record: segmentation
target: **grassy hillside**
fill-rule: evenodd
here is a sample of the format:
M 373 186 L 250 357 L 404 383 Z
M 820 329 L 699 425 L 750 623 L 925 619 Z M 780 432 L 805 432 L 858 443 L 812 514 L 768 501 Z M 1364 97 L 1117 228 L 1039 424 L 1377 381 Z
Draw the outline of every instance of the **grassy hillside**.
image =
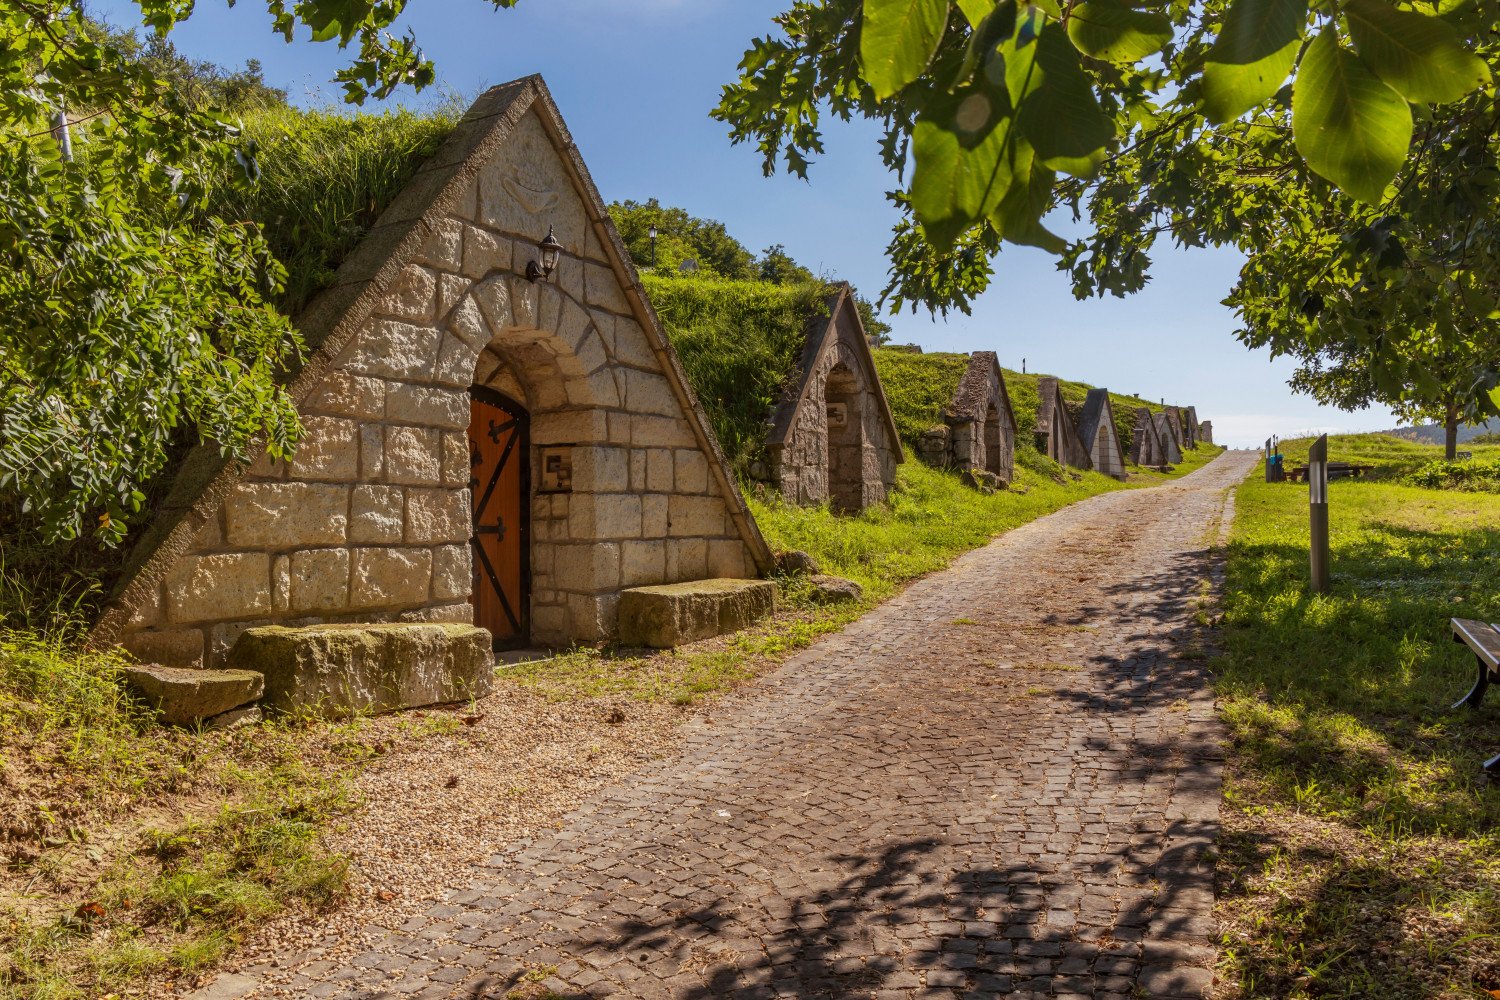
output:
M 1474 678 L 1473 659 L 1448 637 L 1450 616 L 1500 620 L 1500 495 L 1408 486 L 1408 477 L 1442 449 L 1380 435 L 1331 437 L 1330 457 L 1376 465 L 1371 479 L 1333 481 L 1329 488 L 1333 581 L 1331 595 L 1309 595 L 1307 489 L 1300 484 L 1267 484 L 1257 473 L 1239 487 L 1223 605 L 1223 655 L 1213 663 L 1220 704 L 1233 739 L 1220 860 L 1220 914 L 1226 934 L 1219 976 L 1235 996 L 1404 998 L 1473 996 L 1500 984 L 1500 787 L 1483 783 L 1478 766 L 1500 748 L 1500 720 L 1493 697 L 1480 713 L 1449 710 Z M 1290 462 L 1305 460 L 1310 439 L 1283 443 Z
M 874 354 L 877 368 L 903 439 L 913 445 L 925 430 L 940 422 L 943 409 L 951 403 L 968 362 L 968 354 L 938 352 L 917 354 L 894 349 L 875 349 Z M 1017 420 L 1019 445 L 1030 444 L 1039 404 L 1036 384 L 1041 375 L 1003 369 L 1007 388 Z M 1133 435 L 1135 409 L 1143 406 L 1158 413 L 1163 406 L 1140 398 L 1111 392 L 1110 396 L 1123 449 L 1128 453 Z M 1077 414 L 1093 385 L 1060 379 L 1059 385 L 1066 404 Z
M 732 465 L 743 475 L 749 463 L 763 456 L 768 418 L 795 373 L 810 320 L 827 315 L 826 286 L 820 283 L 783 285 L 715 278 L 661 277 L 645 273 L 641 280 Z

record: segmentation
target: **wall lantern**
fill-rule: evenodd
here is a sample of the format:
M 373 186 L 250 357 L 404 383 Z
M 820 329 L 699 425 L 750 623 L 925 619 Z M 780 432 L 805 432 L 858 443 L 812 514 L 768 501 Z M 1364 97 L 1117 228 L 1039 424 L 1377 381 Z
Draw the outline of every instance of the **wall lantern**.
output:
M 546 236 L 537 246 L 540 253 L 540 263 L 535 260 L 529 261 L 526 270 L 526 276 L 530 281 L 535 282 L 550 276 L 557 265 L 563 246 L 555 239 L 554 228 L 549 225 L 549 230 Z

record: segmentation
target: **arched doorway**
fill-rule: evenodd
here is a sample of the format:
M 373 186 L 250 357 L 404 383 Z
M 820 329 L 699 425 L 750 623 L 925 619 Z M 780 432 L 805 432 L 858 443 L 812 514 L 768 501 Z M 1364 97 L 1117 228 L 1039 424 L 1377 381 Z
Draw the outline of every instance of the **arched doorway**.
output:
M 841 361 L 830 370 L 825 384 L 827 467 L 827 479 L 831 508 L 840 513 L 858 512 L 864 508 L 863 400 L 858 379 L 847 363 Z
M 992 399 L 987 408 L 983 429 L 984 456 L 983 469 L 994 475 L 1004 477 L 1004 463 L 1001 422 L 999 410 Z
M 529 639 L 530 571 L 530 419 L 526 408 L 508 396 L 480 385 L 471 387 L 471 421 L 468 434 L 471 471 L 469 485 L 472 494 L 474 583 L 471 596 L 475 624 L 491 631 L 497 649 L 524 646 Z

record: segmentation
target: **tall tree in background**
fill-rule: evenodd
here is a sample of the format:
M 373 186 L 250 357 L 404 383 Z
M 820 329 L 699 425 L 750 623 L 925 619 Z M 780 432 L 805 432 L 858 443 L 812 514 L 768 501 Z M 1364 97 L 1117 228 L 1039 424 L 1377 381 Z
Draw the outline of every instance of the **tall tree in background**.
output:
M 1063 256 L 1078 294 L 1127 293 L 1144 285 L 1156 240 L 1164 234 L 1184 246 L 1229 245 L 1248 258 L 1226 301 L 1243 323 L 1238 335 L 1247 345 L 1298 358 L 1303 364 L 1291 385 L 1327 403 L 1350 409 L 1383 402 L 1408 419 L 1434 419 L 1446 426 L 1449 454 L 1454 450 L 1457 426 L 1498 412 L 1494 389 L 1500 377 L 1500 113 L 1492 90 L 1465 92 L 1458 81 L 1423 71 L 1410 59 L 1399 85 L 1409 98 L 1429 100 L 1393 183 L 1378 202 L 1358 200 L 1329 183 L 1296 153 L 1298 105 L 1282 94 L 1254 113 L 1208 132 L 1186 120 L 1166 125 L 1105 164 L 1097 181 L 1062 188 L 1094 223 L 1090 235 L 1070 246 Z M 1471 7 L 1453 11 L 1442 25 L 1463 38 L 1491 40 L 1478 47 L 1490 74 L 1500 69 L 1500 9 Z M 1431 22 L 1407 20 L 1403 52 L 1431 43 L 1418 30 Z M 1370 49 L 1370 39 L 1358 30 L 1353 37 Z M 1376 46 L 1381 59 L 1399 57 Z

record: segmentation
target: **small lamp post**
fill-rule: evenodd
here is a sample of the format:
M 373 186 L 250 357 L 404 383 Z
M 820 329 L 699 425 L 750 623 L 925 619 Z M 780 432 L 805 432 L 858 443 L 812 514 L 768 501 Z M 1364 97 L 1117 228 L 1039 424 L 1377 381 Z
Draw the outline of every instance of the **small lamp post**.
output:
M 1313 593 L 1328 593 L 1330 586 L 1330 558 L 1329 535 L 1327 434 L 1320 436 L 1310 449 L 1308 470 L 1311 540 L 1310 553 L 1310 573 Z
M 648 231 L 651 247 L 651 267 L 654 271 L 657 263 L 656 250 L 656 242 L 658 234 L 658 227 L 654 224 L 650 224 Z

